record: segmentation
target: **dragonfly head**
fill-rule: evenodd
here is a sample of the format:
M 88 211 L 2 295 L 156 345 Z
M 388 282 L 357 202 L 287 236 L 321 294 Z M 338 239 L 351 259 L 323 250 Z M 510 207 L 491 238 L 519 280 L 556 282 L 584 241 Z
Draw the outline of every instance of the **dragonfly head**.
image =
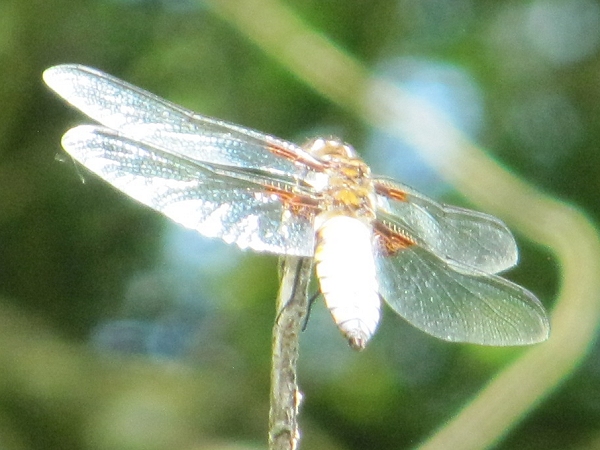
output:
M 321 160 L 326 161 L 336 157 L 351 158 L 358 158 L 359 156 L 353 147 L 343 142 L 337 138 L 326 139 L 324 138 L 315 138 L 304 145 L 304 148 L 313 156 Z

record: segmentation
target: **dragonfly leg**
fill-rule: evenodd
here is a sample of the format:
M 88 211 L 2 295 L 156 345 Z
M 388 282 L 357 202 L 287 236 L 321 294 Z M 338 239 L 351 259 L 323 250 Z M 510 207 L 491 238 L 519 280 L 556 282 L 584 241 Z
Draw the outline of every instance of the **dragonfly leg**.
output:
M 307 314 L 306 315 L 304 319 L 302 327 L 302 331 L 305 331 L 307 327 L 309 318 L 310 317 L 310 313 L 313 305 L 319 296 L 321 295 L 321 291 L 317 290 L 310 298 L 308 302 Z

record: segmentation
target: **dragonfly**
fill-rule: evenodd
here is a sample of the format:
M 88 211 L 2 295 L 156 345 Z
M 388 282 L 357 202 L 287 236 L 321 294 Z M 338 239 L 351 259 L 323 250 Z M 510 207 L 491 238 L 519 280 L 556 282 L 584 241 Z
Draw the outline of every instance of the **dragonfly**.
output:
M 245 249 L 281 255 L 314 258 L 320 292 L 338 327 L 353 349 L 363 350 L 380 323 L 382 300 L 396 313 L 418 329 L 446 341 L 499 346 L 528 345 L 546 340 L 549 334 L 549 321 L 542 303 L 528 290 L 498 275 L 517 264 L 518 250 L 514 237 L 502 221 L 490 215 L 440 203 L 395 180 L 374 175 L 353 147 L 336 138 L 314 138 L 302 146 L 238 125 L 200 115 L 96 69 L 70 64 L 51 67 L 42 74 L 45 82 L 55 93 L 99 124 L 75 126 L 64 134 L 61 145 L 71 157 L 118 189 L 183 226 Z

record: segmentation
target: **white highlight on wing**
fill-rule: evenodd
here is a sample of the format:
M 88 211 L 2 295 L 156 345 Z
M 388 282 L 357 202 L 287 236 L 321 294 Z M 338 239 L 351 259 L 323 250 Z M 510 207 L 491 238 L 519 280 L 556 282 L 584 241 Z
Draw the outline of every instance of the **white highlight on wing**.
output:
M 218 237 L 243 249 L 299 256 L 312 256 L 314 252 L 314 230 L 311 216 L 289 215 L 287 207 L 279 197 L 264 193 L 264 186 L 240 179 L 229 177 L 210 170 L 210 165 L 198 163 L 130 139 L 113 130 L 94 126 L 80 126 L 70 130 L 63 136 L 62 145 L 73 158 L 126 194 L 188 228 L 194 229 L 208 237 Z
M 380 304 L 375 263 L 373 256 L 373 233 L 370 226 L 358 219 L 347 216 L 325 213 L 317 218 L 317 247 L 315 252 L 316 272 L 319 279 L 321 291 L 334 320 L 353 348 L 362 350 L 374 333 L 380 320 Z
M 91 118 L 133 140 L 153 145 L 166 152 L 204 162 L 265 171 L 275 176 L 283 176 L 298 180 L 322 182 L 317 171 L 310 171 L 306 165 L 298 165 L 291 159 L 282 157 L 271 151 L 276 146 L 316 167 L 320 162 L 293 143 L 253 130 L 223 121 L 200 115 L 110 75 L 82 65 L 67 64 L 48 68 L 43 75 L 45 83 L 66 100 Z

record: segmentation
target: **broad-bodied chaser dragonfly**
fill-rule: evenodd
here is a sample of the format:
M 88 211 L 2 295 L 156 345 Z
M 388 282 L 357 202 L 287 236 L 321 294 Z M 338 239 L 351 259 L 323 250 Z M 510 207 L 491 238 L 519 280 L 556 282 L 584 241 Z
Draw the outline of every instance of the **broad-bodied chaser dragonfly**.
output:
M 226 122 L 201 116 L 100 71 L 79 65 L 60 65 L 44 71 L 44 80 L 59 96 L 102 125 L 81 125 L 70 130 L 62 137 L 62 146 L 76 160 L 126 194 L 184 226 L 210 237 L 217 237 L 240 248 L 283 255 L 314 257 L 320 290 L 335 321 L 353 348 L 362 350 L 379 325 L 381 297 L 399 315 L 418 328 L 443 340 L 491 345 L 527 345 L 545 340 L 549 332 L 548 318 L 539 300 L 529 291 L 497 275 L 517 264 L 518 251 L 514 238 L 503 222 L 489 215 L 437 203 L 409 187 L 389 179 L 372 176 L 370 170 L 352 147 L 336 139 L 316 138 L 301 147 L 269 135 Z

